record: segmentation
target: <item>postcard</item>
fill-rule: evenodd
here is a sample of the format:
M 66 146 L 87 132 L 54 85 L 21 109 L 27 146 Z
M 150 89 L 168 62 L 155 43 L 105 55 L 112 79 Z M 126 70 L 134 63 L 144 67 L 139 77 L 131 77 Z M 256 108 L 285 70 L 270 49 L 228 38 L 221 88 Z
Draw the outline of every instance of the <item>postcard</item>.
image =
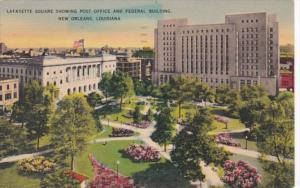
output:
M 294 97 L 294 1 L 278 0 L 135 0 L 0 0 L 0 188 L 146 188 L 231 187 L 251 188 L 258 187 L 290 188 L 295 186 Z

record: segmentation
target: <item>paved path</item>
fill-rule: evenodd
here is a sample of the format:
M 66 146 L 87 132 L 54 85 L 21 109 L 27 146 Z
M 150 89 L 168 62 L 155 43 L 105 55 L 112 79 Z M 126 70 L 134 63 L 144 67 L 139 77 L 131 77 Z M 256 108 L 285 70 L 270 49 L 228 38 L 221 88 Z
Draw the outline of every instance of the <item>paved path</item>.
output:
M 0 163 L 13 162 L 26 158 L 32 157 L 44 154 L 49 153 L 53 151 L 53 149 L 49 149 L 47 150 L 34 153 L 24 154 L 23 154 L 11 156 L 4 158 L 0 161 Z
M 229 146 L 227 145 L 219 144 L 220 147 L 222 147 L 226 150 L 232 153 L 245 156 L 255 158 L 259 158 L 261 155 L 261 153 L 256 151 L 243 149 L 242 148 Z M 274 162 L 278 162 L 277 158 L 275 156 L 267 155 L 266 158 L 267 159 Z
M 171 160 L 170 153 L 171 149 L 168 149 L 165 153 L 164 149 L 150 138 L 151 135 L 154 130 L 154 123 L 146 129 L 136 128 L 132 126 L 127 125 L 116 122 L 110 122 L 109 125 L 110 126 L 118 128 L 125 128 L 139 133 L 138 139 L 142 140 L 144 143 L 148 145 L 157 149 L 163 157 L 169 160 Z M 206 176 L 205 182 L 201 182 L 202 187 L 217 186 L 223 186 L 223 182 L 220 179 L 216 172 L 212 170 L 209 166 L 205 166 L 204 163 L 201 163 L 202 168 L 203 172 Z M 100 122 L 106 125 L 107 125 L 107 121 L 103 120 Z M 192 184 L 199 185 L 200 185 L 200 182 L 192 182 Z M 171 145 L 168 147 L 172 147 Z
M 136 136 L 131 136 L 129 137 L 112 137 L 104 138 L 96 139 L 90 142 L 91 143 L 97 143 L 113 141 L 128 140 L 136 140 L 140 138 Z

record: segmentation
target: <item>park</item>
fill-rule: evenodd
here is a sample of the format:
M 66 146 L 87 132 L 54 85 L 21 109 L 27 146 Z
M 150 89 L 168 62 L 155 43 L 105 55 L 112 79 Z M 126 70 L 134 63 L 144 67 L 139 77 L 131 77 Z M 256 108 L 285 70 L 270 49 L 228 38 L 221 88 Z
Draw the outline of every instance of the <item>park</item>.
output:
M 195 79 L 183 76 L 172 78 L 170 82 L 159 87 L 151 86 L 133 80 L 123 72 L 104 75 L 99 85 L 102 93 L 92 93 L 87 96 L 79 93 L 67 96 L 55 104 L 51 87 L 44 88 L 34 81 L 26 86 L 24 100 L 14 105 L 11 119 L 0 118 L 1 135 L 7 146 L 0 152 L 0 187 L 45 187 L 66 186 L 77 187 L 84 181 L 64 173 L 69 170 L 78 174 L 93 187 L 109 186 L 122 187 L 189 187 L 206 186 L 251 187 L 279 185 L 290 188 L 293 177 L 294 154 L 293 131 L 293 93 L 281 92 L 275 97 L 268 96 L 264 89 L 258 86 L 246 86 L 239 91 L 224 85 L 213 89 Z

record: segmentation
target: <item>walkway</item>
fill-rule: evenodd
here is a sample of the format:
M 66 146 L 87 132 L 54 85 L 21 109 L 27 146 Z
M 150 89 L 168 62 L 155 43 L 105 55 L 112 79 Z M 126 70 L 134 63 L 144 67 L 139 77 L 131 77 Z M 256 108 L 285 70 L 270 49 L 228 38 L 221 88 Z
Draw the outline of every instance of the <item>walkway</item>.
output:
M 155 129 L 154 128 L 154 123 L 146 129 L 136 128 L 132 126 L 127 125 L 116 122 L 110 122 L 108 126 L 109 126 L 117 128 L 125 128 L 139 133 L 138 139 L 142 140 L 144 143 L 152 147 L 156 148 L 160 152 L 163 157 L 171 161 L 170 152 L 172 150 L 168 149 L 166 153 L 163 148 L 152 140 L 150 137 L 152 133 Z M 223 182 L 220 179 L 216 172 L 212 170 L 209 166 L 204 165 L 203 161 L 201 164 L 203 172 L 206 176 L 205 182 L 201 182 L 202 187 L 219 186 L 223 186 Z M 107 121 L 102 120 L 101 123 L 107 125 Z M 192 182 L 192 184 L 198 185 L 201 183 L 199 182 Z
M 47 150 L 34 153 L 24 154 L 16 155 L 3 158 L 0 162 L 1 163 L 13 162 L 27 158 L 37 156 L 44 154 L 49 153 L 53 151 L 53 149 L 49 149 Z

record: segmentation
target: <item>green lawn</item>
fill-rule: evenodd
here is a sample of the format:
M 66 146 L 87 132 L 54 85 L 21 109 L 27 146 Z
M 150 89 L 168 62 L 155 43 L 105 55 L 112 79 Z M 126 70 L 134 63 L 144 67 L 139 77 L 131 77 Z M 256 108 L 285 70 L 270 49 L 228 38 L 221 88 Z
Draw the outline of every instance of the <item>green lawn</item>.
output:
M 131 160 L 131 159 L 124 156 L 122 154 L 120 151 L 126 148 L 133 143 L 143 143 L 140 141 L 112 141 L 104 145 L 99 143 L 95 144 L 90 144 L 84 152 L 79 156 L 75 160 L 75 168 L 78 172 L 86 175 L 92 178 L 93 176 L 93 170 L 90 162 L 88 158 L 88 154 L 92 154 L 102 163 L 115 170 L 116 170 L 116 161 L 119 160 L 120 162 L 119 169 L 120 173 L 126 176 L 132 176 L 136 173 L 144 170 L 148 168 L 152 164 L 156 162 L 146 162 L 138 163 Z M 163 159 L 159 162 L 164 162 L 165 160 Z
M 227 126 L 227 130 L 225 124 L 219 122 L 215 120 L 213 120 L 212 126 L 213 130 L 209 132 L 211 133 L 209 134 L 217 134 L 221 132 L 227 132 L 235 130 L 237 130 L 245 128 L 245 124 L 241 123 L 239 119 L 236 119 L 227 117 L 230 121 Z M 190 113 L 192 117 L 195 115 L 197 109 L 195 105 L 191 104 L 183 104 L 181 110 L 181 115 L 183 119 L 186 119 L 187 114 Z M 224 114 L 224 108 L 220 107 L 207 107 L 210 111 L 213 116 L 218 115 L 226 116 Z M 178 106 L 174 106 L 173 108 L 172 106 L 172 113 L 171 111 L 172 116 L 176 119 L 178 118 L 179 112 Z
M 243 134 L 244 133 L 232 133 L 230 134 L 232 138 L 236 140 L 237 142 L 241 144 L 241 148 L 245 148 L 246 147 L 246 143 L 245 138 Z M 256 141 L 248 140 L 247 143 L 247 147 L 250 151 L 251 150 L 257 151 L 257 146 Z
M 19 175 L 17 171 L 16 164 L 12 163 L 10 164 L 4 163 L 6 164 L 0 164 L 0 188 L 39 188 L 40 183 L 40 179 L 36 177 Z
M 125 123 L 133 122 L 133 118 L 128 117 L 124 117 L 130 113 L 130 111 L 133 112 L 137 104 L 135 103 L 139 102 L 138 98 L 136 97 L 135 97 L 128 99 L 124 100 L 122 107 L 122 110 L 120 110 L 119 105 L 111 106 L 106 106 L 94 112 L 99 116 L 101 116 L 104 118 L 101 118 L 107 120 L 112 121 L 116 121 L 120 122 Z M 145 106 L 143 105 L 139 105 L 141 106 L 141 110 L 143 110 Z
M 215 120 L 214 119 L 212 124 L 213 130 L 209 132 L 211 133 L 209 134 L 217 134 L 221 132 L 227 132 L 235 130 L 239 130 L 245 128 L 245 125 L 242 123 L 241 123 L 239 119 L 229 118 L 227 117 L 230 121 L 227 126 L 227 130 L 224 123 L 221 123 Z

